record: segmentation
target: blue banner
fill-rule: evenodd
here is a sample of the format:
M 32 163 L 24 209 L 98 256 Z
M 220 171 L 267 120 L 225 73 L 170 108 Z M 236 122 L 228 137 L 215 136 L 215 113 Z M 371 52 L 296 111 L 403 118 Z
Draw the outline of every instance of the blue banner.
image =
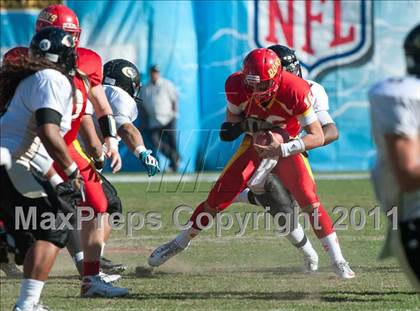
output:
M 402 43 L 407 32 L 419 22 L 420 2 L 416 1 L 289 1 L 70 1 L 64 2 L 78 14 L 82 30 L 81 45 L 95 50 L 102 56 L 104 62 L 113 58 L 125 58 L 136 63 L 143 74 L 143 83 L 147 83 L 149 66 L 156 63 L 160 65 L 162 76 L 174 82 L 180 93 L 180 115 L 178 120 L 179 140 L 179 150 L 182 157 L 181 170 L 189 172 L 199 169 L 218 170 L 224 166 L 236 149 L 239 142 L 225 143 L 219 140 L 217 131 L 224 119 L 226 104 L 224 92 L 224 82 L 228 75 L 240 69 L 243 58 L 253 48 L 279 43 L 288 45 L 293 48 L 303 64 L 305 77 L 315 80 L 324 86 L 330 98 L 330 111 L 340 131 L 340 139 L 330 145 L 310 152 L 311 164 L 315 170 L 365 170 L 369 168 L 375 154 L 371 136 L 367 97 L 367 91 L 372 84 L 385 77 L 403 75 L 405 71 Z M 39 10 L 1 9 L 1 52 L 18 45 L 27 45 L 34 32 L 35 21 Z M 139 171 L 142 167 L 126 147 L 121 147 L 125 171 Z

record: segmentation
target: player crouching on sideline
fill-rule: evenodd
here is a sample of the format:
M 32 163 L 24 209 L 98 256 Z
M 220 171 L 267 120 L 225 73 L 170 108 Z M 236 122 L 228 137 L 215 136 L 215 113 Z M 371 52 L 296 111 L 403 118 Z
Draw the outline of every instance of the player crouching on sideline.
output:
M 140 74 L 136 66 L 130 62 L 122 59 L 116 59 L 108 62 L 104 65 L 103 71 L 104 73 L 103 86 L 105 93 L 113 111 L 116 123 L 116 127 L 118 135 L 141 162 L 146 169 L 149 177 L 153 176 L 160 171 L 158 162 L 151 154 L 152 152 L 145 147 L 141 133 L 133 124 L 138 115 L 137 104 L 139 100 L 138 96 L 141 85 L 140 82 Z M 101 171 L 105 164 L 105 157 L 103 153 L 103 138 L 100 132 L 100 126 L 96 115 L 93 110 L 92 106 L 88 101 L 88 106 L 81 122 L 80 135 L 82 139 L 83 145 L 88 155 L 92 157 L 95 167 Z M 121 201 L 116 190 L 112 185 L 102 174 L 98 173 L 102 180 L 102 186 L 108 201 L 108 209 L 104 219 L 104 245 L 109 238 L 112 229 L 108 221 L 110 213 L 122 213 L 122 206 Z M 73 243 L 74 252 L 81 252 L 80 246 L 76 243 Z M 112 274 L 110 277 L 115 278 Z
M 24 261 L 24 277 L 21 284 L 20 295 L 13 310 L 47 310 L 39 304 L 42 289 L 60 249 L 66 245 L 68 229 L 46 229 L 41 227 L 42 219 L 40 215 L 45 212 L 50 212 L 56 215 L 60 213 L 73 212 L 77 198 L 81 198 L 80 190 L 84 184 L 79 171 L 67 150 L 63 135 L 70 129 L 72 105 L 74 90 L 72 79 L 76 64 L 75 44 L 72 37 L 62 30 L 50 27 L 38 32 L 32 39 L 29 51 L 29 56 L 21 57 L 19 61 L 13 64 L 7 62 L 2 65 L 0 73 L 0 82 L 2 89 L 0 94 L 1 122 L 0 140 L 2 147 L 10 151 L 12 158 L 12 166 L 6 164 L 7 172 L 4 166 L 0 167 L 1 186 L 0 191 L 0 220 L 4 222 L 6 232 L 14 238 L 16 251 L 15 260 Z M 38 165 L 51 165 L 53 160 L 61 167 L 68 177 L 68 181 L 64 183 L 61 178 L 48 185 L 45 182 L 45 189 L 39 184 L 31 171 L 38 172 L 44 169 Z M 26 218 L 32 205 L 36 208 L 37 222 L 29 225 L 32 229 L 15 227 L 15 218 L 17 205 L 21 207 Z M 70 195 L 65 202 L 63 199 L 65 194 Z M 34 162 L 35 157 L 44 160 Z M 57 222 L 62 218 L 57 217 Z
M 372 172 L 372 177 L 376 195 L 383 210 L 388 211 L 394 207 L 398 206 L 398 221 L 396 230 L 389 224 L 388 234 L 385 244 L 383 259 L 391 253 L 397 257 L 404 271 L 416 290 L 420 292 L 420 23 L 406 37 L 404 45 L 408 76 L 388 79 L 373 86 L 369 92 L 369 98 L 373 135 L 377 150 L 377 160 Z
M 186 248 L 192 239 L 199 234 L 200 229 L 208 225 L 209 221 L 208 214 L 213 216 L 227 208 L 246 187 L 263 158 L 274 157 L 281 157 L 274 169 L 273 173 L 296 199 L 301 209 L 308 212 L 311 223 L 317 237 L 321 239 L 330 235 L 334 232 L 332 221 L 322 205 L 316 193 L 316 186 L 302 154 L 304 151 L 319 147 L 325 143 L 321 125 L 312 107 L 312 95 L 308 83 L 302 79 L 286 71 L 282 71 L 281 61 L 273 51 L 268 49 L 255 49 L 248 54 L 244 60 L 242 70 L 229 76 L 225 85 L 225 92 L 228 100 L 226 121 L 222 124 L 221 139 L 225 141 L 232 141 L 236 139 L 243 133 L 247 134 L 237 152 L 232 158 L 211 190 L 207 199 L 197 207 L 190 219 L 191 228 L 184 230 L 173 240 L 157 248 L 149 258 L 149 265 L 158 266 Z M 301 138 L 279 145 L 262 146 L 252 144 L 252 136 L 259 132 L 276 128 L 284 128 L 291 137 L 297 137 L 302 126 L 307 134 Z M 330 247 L 339 247 L 337 241 L 328 241 Z M 286 214 L 291 210 L 285 210 Z
M 256 171 L 248 184 L 249 188 L 245 189 L 235 200 L 235 202 L 249 203 L 266 207 L 270 207 L 268 211 L 273 217 L 280 212 L 287 206 L 294 211 L 297 206 L 297 202 L 290 193 L 274 175 L 270 173 L 278 161 L 278 157 L 274 159 L 264 159 Z M 316 115 L 321 124 L 324 135 L 324 146 L 329 144 L 338 139 L 338 130 L 332 118 L 328 112 L 329 108 L 328 97 L 323 87 L 314 81 L 306 80 L 309 84 L 313 95 L 313 108 Z M 318 268 L 318 256 L 299 223 L 296 228 L 292 228 L 288 234 L 286 231 L 286 237 L 303 255 L 304 263 L 303 272 L 315 272 Z M 350 268 L 343 256 L 339 247 L 328 247 L 326 240 L 337 241 L 337 237 L 335 231 L 328 236 L 321 239 L 322 244 L 329 254 L 331 262 L 337 275 L 345 279 L 354 277 L 354 273 Z M 300 64 L 293 50 L 281 45 L 273 45 L 268 48 L 273 50 L 281 60 L 283 69 L 293 74 L 302 78 L 302 74 Z M 258 184 L 253 184 L 252 182 L 258 175 Z M 284 222 L 281 216 L 278 223 Z

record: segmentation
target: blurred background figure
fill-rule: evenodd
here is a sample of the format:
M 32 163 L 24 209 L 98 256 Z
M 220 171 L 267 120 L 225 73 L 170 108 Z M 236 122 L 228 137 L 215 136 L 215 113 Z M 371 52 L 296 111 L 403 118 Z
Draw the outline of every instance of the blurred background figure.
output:
M 160 69 L 158 65 L 153 65 L 150 69 L 150 80 L 148 84 L 143 87 L 140 92 L 143 107 L 142 107 L 144 126 L 149 130 L 151 140 L 155 150 L 158 150 L 169 159 L 169 168 L 174 171 L 177 171 L 180 158 L 177 149 L 177 142 L 176 121 L 178 113 L 178 92 L 173 83 L 161 77 L 160 73 Z
M 420 292 L 420 23 L 407 34 L 404 44 L 407 73 L 406 77 L 389 78 L 373 86 L 369 92 L 370 107 L 373 137 L 377 147 L 377 161 L 372 171 L 372 177 L 376 194 L 382 208 L 390 219 L 388 233 L 383 252 L 380 257 L 385 258 L 389 255 L 396 255 L 405 273 L 416 289 Z M 397 223 L 390 217 L 392 209 L 398 208 Z

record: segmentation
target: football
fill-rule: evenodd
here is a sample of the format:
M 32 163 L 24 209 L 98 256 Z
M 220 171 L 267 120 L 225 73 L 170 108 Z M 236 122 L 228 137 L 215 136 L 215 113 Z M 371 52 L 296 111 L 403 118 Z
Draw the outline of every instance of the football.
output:
M 264 131 L 260 131 L 258 132 L 253 135 L 253 140 L 254 144 L 263 145 L 269 145 L 271 142 L 271 137 L 269 133 L 270 131 L 279 143 L 283 143 L 289 141 L 289 135 L 287 131 L 281 128 L 275 128 L 273 129 Z

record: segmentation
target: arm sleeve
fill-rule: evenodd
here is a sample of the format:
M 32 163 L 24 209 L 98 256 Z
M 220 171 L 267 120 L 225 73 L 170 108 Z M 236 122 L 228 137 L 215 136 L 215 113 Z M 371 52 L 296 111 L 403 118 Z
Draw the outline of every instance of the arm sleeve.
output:
M 60 115 L 64 116 L 69 110 L 69 104 L 71 107 L 71 96 L 72 92 L 70 83 L 65 76 L 58 72 L 53 72 L 49 71 L 48 75 L 40 75 L 36 85 L 32 88 L 31 97 L 31 107 L 33 112 L 43 108 L 48 108 L 57 111 Z
M 114 116 L 116 123 L 117 129 L 121 127 L 124 124 L 129 123 L 133 123 L 138 116 L 138 112 L 137 108 L 136 103 L 133 98 L 132 98 L 125 93 L 118 92 L 114 92 L 110 98 L 108 98 L 113 111 Z
M 327 124 L 335 124 L 335 123 L 328 111 L 319 111 L 315 113 L 322 126 L 326 125 Z
M 232 114 L 236 115 L 240 115 L 243 111 L 243 107 L 246 106 L 247 97 L 246 96 L 241 83 L 240 76 L 236 73 L 228 77 L 225 83 L 225 92 L 227 103 L 227 108 Z
M 227 104 L 227 108 L 232 114 L 236 115 L 240 115 L 242 112 L 241 106 L 239 106 L 235 105 L 228 101 Z
M 312 123 L 318 120 L 317 116 L 313 108 L 313 96 L 308 84 L 305 82 L 299 90 L 295 95 L 295 100 L 296 104 L 293 108 L 293 113 L 296 115 L 299 122 L 303 127 Z
M 96 57 L 92 57 L 92 62 L 93 70 L 91 74 L 89 74 L 89 80 L 92 87 L 94 87 L 101 84 L 103 79 L 102 62 L 101 57 L 100 59 L 99 55 L 96 55 Z
M 313 97 L 313 107 L 316 114 L 320 111 L 328 111 L 329 109 L 329 101 L 328 96 L 323 86 L 317 83 L 313 82 L 311 82 L 311 90 Z
M 370 94 L 369 99 L 371 103 L 371 111 L 372 125 L 378 133 L 387 134 L 394 134 L 408 136 L 415 136 L 419 134 L 420 122 L 418 118 L 417 119 L 416 108 L 414 102 L 406 101 L 401 98 L 397 98 L 389 96 L 378 96 Z

